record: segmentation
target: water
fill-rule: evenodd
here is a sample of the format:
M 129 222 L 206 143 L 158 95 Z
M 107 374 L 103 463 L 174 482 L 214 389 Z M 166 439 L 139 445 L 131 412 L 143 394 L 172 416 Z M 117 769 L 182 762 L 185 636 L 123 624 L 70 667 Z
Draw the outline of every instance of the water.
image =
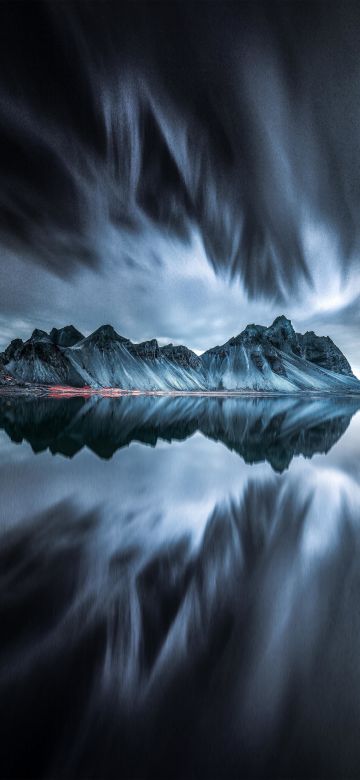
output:
M 0 398 L 0 477 L 1 481 L 0 538 L 0 777 L 121 778 L 356 777 L 359 769 L 360 683 L 360 401 L 355 398 L 95 398 Z

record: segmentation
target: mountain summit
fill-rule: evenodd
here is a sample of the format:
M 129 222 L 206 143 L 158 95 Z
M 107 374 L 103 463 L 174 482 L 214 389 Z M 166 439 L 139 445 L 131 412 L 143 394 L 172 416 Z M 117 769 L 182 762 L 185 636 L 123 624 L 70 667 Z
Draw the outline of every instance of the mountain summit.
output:
M 328 336 L 320 337 L 311 331 L 304 334 L 296 333 L 290 320 L 283 315 L 276 318 L 270 327 L 250 324 L 239 334 L 220 346 L 213 347 L 199 356 L 185 346 L 169 344 L 161 348 L 155 339 L 135 344 L 117 333 L 111 325 L 103 325 L 86 338 L 72 325 L 59 329 L 53 328 L 50 333 L 36 329 L 28 341 L 15 339 L 0 356 L 0 382 L 7 383 L 6 376 L 18 381 L 40 384 L 64 384 L 80 387 L 88 385 L 94 388 L 117 387 L 126 390 L 157 391 L 254 391 L 292 393 L 301 391 L 338 392 L 360 392 L 360 382 L 353 374 L 349 363 L 341 351 Z

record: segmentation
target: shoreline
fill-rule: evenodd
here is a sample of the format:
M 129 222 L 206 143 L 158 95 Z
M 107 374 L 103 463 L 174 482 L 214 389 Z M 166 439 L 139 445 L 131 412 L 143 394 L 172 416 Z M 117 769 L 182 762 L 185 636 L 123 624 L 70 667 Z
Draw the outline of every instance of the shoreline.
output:
M 64 398 L 81 397 L 85 398 L 96 397 L 118 398 L 127 397 L 182 397 L 237 398 L 251 398 L 262 397 L 277 398 L 282 397 L 295 398 L 348 397 L 358 397 L 360 393 L 353 390 L 344 391 L 306 390 L 290 392 L 255 390 L 209 390 L 189 391 L 183 390 L 179 391 L 161 390 L 126 390 L 111 387 L 103 388 L 92 388 L 88 387 L 78 388 L 69 386 L 33 385 L 5 385 L 0 387 L 0 397 L 13 397 L 26 396 L 57 399 Z

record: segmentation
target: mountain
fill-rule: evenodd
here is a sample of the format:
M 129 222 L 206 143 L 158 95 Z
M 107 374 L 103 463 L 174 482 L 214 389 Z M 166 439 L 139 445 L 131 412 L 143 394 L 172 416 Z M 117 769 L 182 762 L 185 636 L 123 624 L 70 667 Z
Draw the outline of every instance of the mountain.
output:
M 303 335 L 294 331 L 291 321 L 280 315 L 269 328 L 256 325 L 248 325 L 244 331 L 221 346 L 214 347 L 203 354 L 202 359 L 209 386 L 227 389 L 243 388 L 251 390 L 292 392 L 300 390 L 340 391 L 348 389 L 359 391 L 360 383 L 353 375 L 350 365 L 340 350 L 329 337 L 320 337 L 309 331 Z
M 86 446 L 101 458 L 108 459 L 119 449 L 135 441 L 154 447 L 158 440 L 183 441 L 198 431 L 208 438 L 220 442 L 243 458 L 246 463 L 269 462 L 275 472 L 280 473 L 286 469 L 293 458 L 300 455 L 310 459 L 315 453 L 327 453 L 344 433 L 352 417 L 360 408 L 360 397 L 312 397 L 305 405 L 302 398 L 294 396 L 256 397 L 149 397 L 144 395 L 113 398 L 94 396 L 89 398 L 75 397 L 68 399 L 36 398 L 25 396 L 0 398 L 0 426 L 14 442 L 28 441 L 35 453 L 49 449 L 53 454 L 58 453 L 71 458 Z
M 353 374 L 347 359 L 329 337 L 320 337 L 311 331 L 304 334 L 296 333 L 290 320 L 281 315 L 268 327 L 251 324 L 223 345 L 214 347 L 199 356 L 185 346 L 169 344 L 161 347 L 155 339 L 135 344 L 117 333 L 111 325 L 103 325 L 86 338 L 72 325 L 59 329 L 53 328 L 50 333 L 36 329 L 26 342 L 15 338 L 0 356 L 0 383 L 5 384 L 12 381 L 51 385 L 89 386 L 93 388 L 116 387 L 126 390 L 155 391 L 254 391 L 289 393 L 303 391 L 336 392 L 360 392 L 360 382 Z

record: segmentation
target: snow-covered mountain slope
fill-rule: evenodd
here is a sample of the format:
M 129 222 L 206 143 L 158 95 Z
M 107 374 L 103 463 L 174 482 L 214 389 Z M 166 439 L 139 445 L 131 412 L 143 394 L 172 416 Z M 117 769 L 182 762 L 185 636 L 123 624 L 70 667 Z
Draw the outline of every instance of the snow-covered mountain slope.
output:
M 59 347 L 45 340 L 34 341 L 30 341 L 25 343 L 16 356 L 12 357 L 6 365 L 7 370 L 15 379 L 27 382 L 45 384 L 62 384 L 80 387 L 84 385 L 83 379 L 74 368 L 64 352 Z
M 200 390 L 207 388 L 201 360 L 193 353 L 184 347 L 160 348 L 156 340 L 134 344 L 129 340 L 120 336 L 109 326 L 104 326 L 65 352 L 66 357 L 76 371 L 83 379 L 86 385 L 102 387 L 119 387 L 131 390 Z
M 50 334 L 36 329 L 26 343 L 16 338 L 0 357 L 2 368 L 16 379 L 33 383 L 102 387 L 117 387 L 127 390 L 156 391 L 256 391 L 290 393 L 302 391 L 335 392 L 360 392 L 360 382 L 353 374 L 347 360 L 329 337 L 319 337 L 311 332 L 302 335 L 295 332 L 290 321 L 283 316 L 277 318 L 270 327 L 248 325 L 244 331 L 221 346 L 214 347 L 199 357 L 185 346 L 167 345 L 161 348 L 155 339 L 136 344 L 120 335 L 109 325 L 103 326 L 86 338 L 71 325 L 59 330 L 53 328 Z
M 300 391 L 325 391 L 338 392 L 349 391 L 360 392 L 360 382 L 353 374 L 347 360 L 329 337 L 319 337 L 310 332 L 303 335 L 295 333 L 291 321 L 282 316 L 277 318 L 269 328 L 250 324 L 244 331 L 221 346 L 214 347 L 203 354 L 202 359 L 209 389 L 275 391 L 286 393 Z

